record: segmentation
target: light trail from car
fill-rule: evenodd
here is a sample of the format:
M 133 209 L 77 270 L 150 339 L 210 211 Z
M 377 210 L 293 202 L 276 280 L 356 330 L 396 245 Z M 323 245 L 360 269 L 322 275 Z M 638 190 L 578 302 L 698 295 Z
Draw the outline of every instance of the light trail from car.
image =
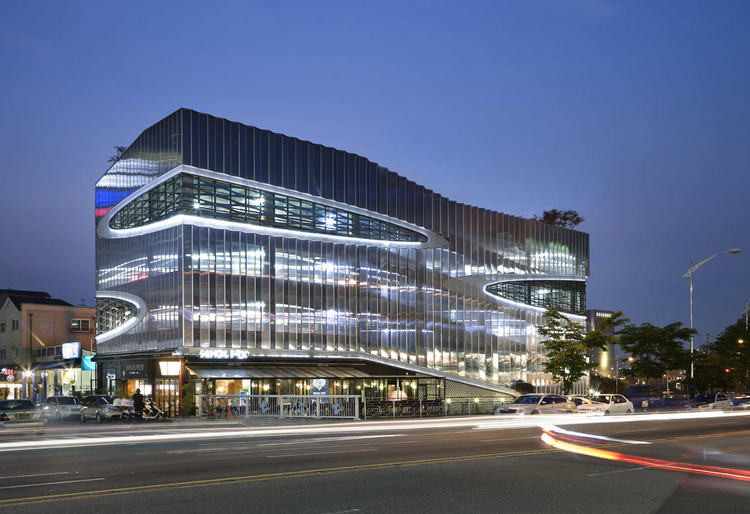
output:
M 564 441 L 556 437 L 554 427 L 548 427 L 542 431 L 541 440 L 547 445 L 560 450 L 601 459 L 623 462 L 659 469 L 705 475 L 741 481 L 750 482 L 750 471 L 737 469 L 678 462 L 642 457 Z

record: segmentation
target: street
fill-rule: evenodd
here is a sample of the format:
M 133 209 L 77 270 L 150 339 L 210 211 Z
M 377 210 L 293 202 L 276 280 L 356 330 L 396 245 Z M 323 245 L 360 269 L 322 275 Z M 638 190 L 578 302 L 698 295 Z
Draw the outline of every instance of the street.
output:
M 742 412 L 711 415 L 643 415 L 584 419 L 577 416 L 537 416 L 525 418 L 484 417 L 376 422 L 308 423 L 269 419 L 148 424 L 79 424 L 74 422 L 50 424 L 45 438 L 5 438 L 0 441 L 0 507 L 20 512 L 101 511 L 198 512 L 207 509 L 258 512 L 449 512 L 458 510 L 529 512 L 593 512 L 605 507 L 612 512 L 665 512 L 714 509 L 739 512 L 750 493 L 749 483 L 726 472 L 713 476 L 592 457 L 553 448 L 541 440 L 542 430 L 558 426 L 560 440 L 581 442 L 583 433 L 605 437 L 586 445 L 648 459 L 743 471 L 750 470 L 750 417 Z M 650 444 L 627 444 L 623 440 Z

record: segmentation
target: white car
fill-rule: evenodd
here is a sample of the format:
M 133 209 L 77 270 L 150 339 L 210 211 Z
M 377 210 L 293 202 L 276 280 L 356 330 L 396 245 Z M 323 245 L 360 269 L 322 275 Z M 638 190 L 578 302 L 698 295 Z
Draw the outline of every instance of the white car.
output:
M 633 413 L 633 405 L 625 396 L 618 394 L 607 394 L 588 397 L 582 404 L 577 407 L 577 411 L 580 413 L 604 415 L 621 414 L 629 414 Z
M 698 395 L 691 400 L 686 407 L 687 410 L 698 410 L 702 411 L 707 410 L 732 410 L 733 406 L 732 402 L 732 398 L 729 393 L 711 393 Z
M 80 414 L 81 403 L 76 397 L 72 396 L 55 395 L 47 398 L 43 410 L 47 419 L 55 419 L 61 422 L 63 419 L 78 418 Z
M 516 414 L 523 415 L 528 414 L 532 415 L 541 414 L 555 414 L 575 412 L 575 404 L 567 399 L 563 396 L 555 394 L 549 394 L 534 393 L 523 395 L 515 399 L 512 404 L 499 406 L 494 414 Z

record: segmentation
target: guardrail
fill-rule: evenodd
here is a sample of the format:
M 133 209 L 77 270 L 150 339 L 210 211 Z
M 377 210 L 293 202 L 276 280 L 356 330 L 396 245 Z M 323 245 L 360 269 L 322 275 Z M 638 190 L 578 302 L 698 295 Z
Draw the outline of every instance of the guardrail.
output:
M 325 418 L 340 419 L 353 419 L 358 420 L 360 416 L 360 397 L 356 395 L 196 395 L 198 403 L 198 416 L 226 417 L 231 412 L 233 416 L 254 417 L 306 418 L 321 419 Z
M 433 399 L 411 398 L 394 399 L 372 398 L 365 398 L 363 404 L 363 414 L 365 419 L 384 417 L 420 417 L 480 415 L 494 414 L 496 408 L 509 401 L 497 398 L 451 397 L 446 399 Z

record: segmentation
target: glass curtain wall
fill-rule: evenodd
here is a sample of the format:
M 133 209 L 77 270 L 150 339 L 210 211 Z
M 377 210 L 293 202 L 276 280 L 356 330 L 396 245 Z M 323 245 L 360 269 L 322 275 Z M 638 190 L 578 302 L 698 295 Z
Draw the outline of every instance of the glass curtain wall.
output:
M 588 277 L 588 234 L 453 202 L 360 156 L 183 109 L 144 132 L 125 154 L 133 167 L 114 166 L 97 184 L 97 215 L 100 196 L 112 203 L 180 163 L 226 174 L 228 183 L 239 177 L 287 189 L 291 198 L 296 191 L 355 206 L 400 221 L 415 224 L 442 237 L 446 244 L 413 248 L 397 247 L 375 241 L 370 244 L 333 243 L 285 234 L 283 225 L 274 236 L 188 224 L 126 239 L 97 239 L 97 288 L 120 290 L 145 298 L 149 315 L 130 332 L 105 343 L 104 352 L 175 346 L 293 350 L 356 351 L 505 386 L 520 378 L 543 389 L 551 387 L 551 379 L 542 372 L 544 355 L 534 328 L 544 322 L 540 309 L 499 301 L 484 289 L 508 276 Z M 121 188 L 109 188 L 127 171 L 134 180 L 118 182 Z M 310 228 L 325 233 L 326 225 Z M 583 303 L 583 291 L 575 292 Z

